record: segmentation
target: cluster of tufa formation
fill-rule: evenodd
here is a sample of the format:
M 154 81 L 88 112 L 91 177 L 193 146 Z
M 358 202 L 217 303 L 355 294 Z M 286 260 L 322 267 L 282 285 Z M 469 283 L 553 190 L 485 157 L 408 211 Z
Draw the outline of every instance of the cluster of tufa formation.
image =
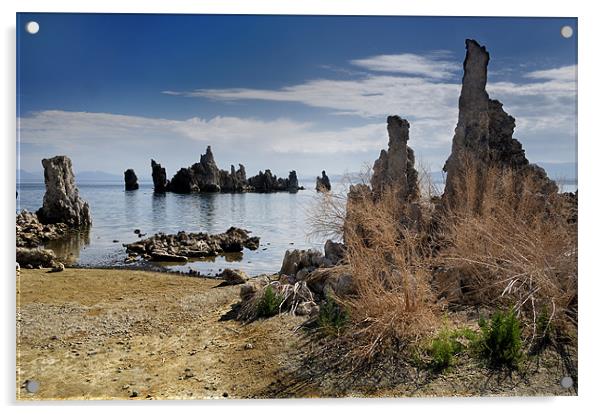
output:
M 68 232 L 68 227 L 65 223 L 47 224 L 41 223 L 37 215 L 26 210 L 22 210 L 16 217 L 16 247 L 35 248 L 49 241 L 61 238 Z
M 171 180 L 167 180 L 167 176 L 164 168 L 153 160 L 151 162 L 153 181 L 156 193 L 172 192 L 186 194 L 200 192 L 221 192 L 225 193 L 248 192 L 271 192 L 284 191 L 295 192 L 303 188 L 299 184 L 295 170 L 291 171 L 288 178 L 277 178 L 269 169 L 247 179 L 245 167 L 240 163 L 237 170 L 232 164 L 230 171 L 220 170 L 216 163 L 210 146 L 208 146 L 205 153 L 201 155 L 200 162 L 196 163 L 189 167 L 180 169 Z
M 316 191 L 321 192 L 326 192 L 331 191 L 331 185 L 329 177 L 327 176 L 325 171 L 323 170 L 321 174 L 321 178 L 320 176 L 316 177 L 316 188 L 315 186 Z
M 529 162 L 520 142 L 513 137 L 515 119 L 504 111 L 502 103 L 490 99 L 486 89 L 489 54 L 484 46 L 480 46 L 476 41 L 467 38 L 461 94 L 459 100 L 459 116 L 452 145 L 452 151 L 444 166 L 447 175 L 443 200 L 446 206 L 451 209 L 460 207 L 466 202 L 463 196 L 465 192 L 467 165 L 471 166 L 481 178 L 489 167 L 504 169 L 509 168 L 518 173 L 524 179 L 528 177 L 537 183 L 540 193 L 546 195 L 558 192 L 556 184 L 548 178 L 543 169 Z M 476 210 L 480 209 L 479 200 L 475 200 L 476 205 L 468 207 Z
M 39 248 L 41 245 L 49 241 L 65 236 L 69 229 L 86 228 L 90 226 L 92 222 L 88 203 L 79 197 L 79 193 L 75 183 L 71 160 L 65 156 L 57 156 L 50 159 L 43 159 L 44 174 L 46 191 L 43 200 L 43 205 L 35 214 L 24 210 L 17 214 L 16 223 L 17 262 L 24 267 L 52 267 L 60 270 L 64 265 L 55 261 L 56 257 L 52 251 Z
M 151 237 L 129 244 L 124 245 L 128 254 L 127 263 L 135 261 L 136 257 L 141 257 L 147 260 L 166 262 L 185 262 L 191 258 L 211 257 L 227 253 L 235 253 L 240 252 L 245 248 L 256 250 L 259 246 L 259 237 L 249 236 L 249 232 L 243 229 L 231 227 L 224 233 L 213 235 L 205 233 L 189 233 L 182 231 L 176 234 L 170 234 L 158 233 Z
M 88 226 L 92 224 L 90 211 L 88 203 L 79 197 L 79 192 L 75 184 L 75 180 L 72 168 L 71 160 L 65 156 L 56 156 L 50 159 L 43 159 L 42 164 L 44 168 L 44 175 L 46 191 L 43 200 L 43 205 L 37 212 L 40 221 L 45 224 L 63 223 L 70 227 L 76 228 Z

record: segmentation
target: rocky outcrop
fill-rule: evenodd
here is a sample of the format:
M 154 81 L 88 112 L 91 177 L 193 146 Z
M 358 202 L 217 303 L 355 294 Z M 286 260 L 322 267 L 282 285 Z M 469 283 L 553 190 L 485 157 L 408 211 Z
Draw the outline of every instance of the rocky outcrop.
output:
M 270 170 L 260 171 L 258 175 L 248 178 L 244 165 L 240 164 L 237 170 L 232 164 L 229 171 L 219 169 L 210 146 L 208 146 L 205 153 L 201 155 L 200 161 L 187 168 L 181 168 L 174 176 L 171 181 L 167 181 L 165 170 L 152 159 L 151 164 L 153 171 L 153 180 L 155 184 L 155 192 L 172 192 L 185 194 L 199 192 L 222 192 L 227 193 L 250 192 L 272 192 L 283 191 L 296 192 L 304 188 L 299 184 L 296 172 L 294 170 L 290 172 L 288 178 L 277 178 Z
M 468 39 L 466 43 L 466 56 L 464 62 L 464 73 L 459 101 L 459 116 L 453 139 L 451 154 L 445 163 L 444 170 L 447 174 L 446 183 L 443 199 L 445 205 L 452 209 L 462 206 L 466 203 L 466 175 L 469 170 L 476 175 L 477 186 L 483 186 L 482 181 L 489 167 L 504 169 L 511 168 L 523 178 L 528 177 L 536 182 L 540 192 L 545 195 L 557 192 L 557 185 L 548 178 L 544 170 L 537 166 L 529 163 L 521 144 L 513 135 L 515 124 L 514 118 L 506 113 L 499 101 L 490 99 L 486 90 L 487 76 L 487 69 L 490 57 L 485 47 L 480 45 L 476 41 Z M 476 210 L 480 210 L 480 201 L 477 196 L 473 205 L 468 207 Z
M 237 171 L 234 166 L 235 165 L 231 165 L 229 172 L 224 170 L 220 170 L 220 191 L 232 193 L 237 192 L 243 192 L 249 190 L 246 177 L 246 172 L 245 167 L 240 163 Z
M 124 244 L 128 253 L 127 262 L 132 262 L 137 257 L 153 261 L 184 262 L 191 258 L 198 258 L 216 256 L 226 253 L 241 252 L 245 248 L 256 250 L 259 246 L 259 237 L 250 236 L 248 230 L 232 227 L 224 233 L 213 235 L 201 232 L 195 233 L 180 232 L 176 234 L 170 234 L 158 233 L 151 237 L 129 244 Z
M 414 167 L 414 154 L 411 148 L 406 145 L 409 139 L 409 130 L 410 126 L 408 121 L 397 116 L 389 116 L 387 119 L 387 127 L 389 139 L 388 146 L 388 150 L 381 150 L 380 156 L 375 162 L 373 168 L 373 174 L 371 178 L 371 184 L 373 193 L 377 196 L 387 190 L 391 190 L 397 193 L 400 199 L 407 202 L 416 200 L 419 195 L 418 182 L 418 174 Z
M 254 192 L 264 193 L 286 191 L 295 192 L 303 188 L 299 186 L 296 171 L 291 171 L 288 178 L 279 178 L 269 170 L 261 171 L 255 176 L 249 178 L 248 183 Z
M 165 193 L 168 188 L 169 182 L 167 178 L 166 170 L 158 163 L 151 159 L 152 176 L 154 188 L 154 193 Z
M 328 176 L 327 176 L 325 171 L 323 169 L 321 176 L 316 177 L 316 191 L 320 192 L 324 192 L 331 191 L 331 184 Z
M 26 210 L 22 210 L 16 217 L 16 247 L 27 247 L 32 248 L 40 246 L 49 241 L 64 237 L 68 231 L 68 227 L 65 223 L 47 224 L 42 224 L 39 220 L 37 215 Z
M 312 292 L 319 297 L 325 297 L 330 293 L 338 295 L 348 294 L 352 289 L 352 282 L 351 275 L 347 267 L 343 263 L 346 253 L 344 245 L 328 240 L 324 247 L 325 254 L 313 249 L 305 250 L 291 250 L 286 252 L 283 261 L 279 274 L 286 277 L 280 279 L 281 283 L 286 282 L 293 284 L 301 282 L 306 283 Z
M 32 248 L 16 247 L 16 260 L 22 268 L 50 268 L 56 266 L 56 257 L 52 250 L 37 248 Z
M 230 285 L 245 284 L 249 279 L 247 274 L 241 270 L 235 269 L 226 268 L 216 277 L 223 279 L 225 284 Z
M 133 169 L 129 169 L 124 172 L 125 189 L 126 191 L 130 191 L 139 189 L 139 186 L 135 172 Z
M 288 184 L 287 188 L 289 192 L 297 192 L 300 188 L 297 176 L 296 171 L 289 171 Z
M 196 179 L 195 174 L 192 168 L 181 168 L 171 180 L 168 190 L 177 193 L 186 194 L 200 191 Z
M 90 226 L 92 222 L 88 203 L 79 197 L 79 192 L 76 186 L 71 161 L 67 156 L 58 156 L 48 159 L 43 159 L 42 164 L 44 168 L 44 175 L 46 191 L 44 195 L 42 207 L 36 212 L 42 224 L 64 223 L 71 228 Z
M 201 155 L 200 162 L 193 164 L 191 168 L 194 174 L 194 179 L 199 191 L 206 192 L 218 192 L 221 190 L 220 181 L 220 171 L 216 163 L 210 146 L 208 146 L 205 153 Z

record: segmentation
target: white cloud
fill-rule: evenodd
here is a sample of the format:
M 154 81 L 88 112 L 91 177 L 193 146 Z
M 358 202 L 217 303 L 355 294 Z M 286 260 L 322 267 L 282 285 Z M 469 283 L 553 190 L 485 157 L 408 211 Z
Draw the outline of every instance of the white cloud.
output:
M 457 69 L 447 61 L 445 53 L 421 56 L 407 54 L 377 56 L 351 61 L 355 65 L 373 71 L 355 79 L 317 79 L 273 90 L 248 88 L 202 89 L 181 92 L 165 91 L 168 95 L 204 98 L 226 101 L 258 100 L 276 102 L 292 102 L 327 110 L 332 113 L 364 119 L 364 123 L 351 127 L 341 127 L 346 117 L 340 117 L 338 122 L 327 125 L 284 118 L 266 120 L 243 117 L 216 117 L 208 119 L 197 117 L 181 120 L 100 113 L 57 111 L 42 111 L 20 119 L 20 135 L 23 143 L 50 145 L 69 151 L 111 154 L 117 149 L 126 154 L 145 148 L 145 156 L 171 152 L 174 147 L 185 153 L 199 143 L 210 144 L 232 154 L 232 160 L 244 160 L 261 153 L 268 159 L 274 155 L 319 157 L 329 154 L 341 165 L 347 163 L 344 158 L 364 154 L 367 161 L 375 159 L 380 149 L 386 146 L 386 115 L 396 114 L 408 119 L 411 125 L 410 142 L 418 157 L 426 160 L 435 169 L 441 166 L 448 155 L 457 119 L 460 85 L 449 81 L 448 77 Z M 538 161 L 565 161 L 574 159 L 576 130 L 576 65 L 528 72 L 523 75 L 524 82 L 490 82 L 488 88 L 491 98 L 500 100 L 508 113 L 516 117 L 517 127 L 516 136 L 523 142 L 529 158 Z M 357 167 L 346 165 L 351 170 Z
M 252 147 L 256 151 L 283 153 L 312 153 L 329 154 L 353 152 L 353 153 L 377 150 L 387 143 L 385 123 L 373 123 L 360 126 L 330 130 L 316 130 L 314 125 L 285 119 L 266 121 L 251 118 L 219 117 L 204 119 L 196 117 L 184 120 L 176 120 L 101 113 L 75 112 L 53 110 L 36 112 L 29 117 L 19 118 L 21 143 L 32 144 L 52 144 L 60 148 L 69 149 L 85 148 L 96 149 L 107 146 L 118 148 L 124 143 L 130 146 L 139 145 L 147 147 L 160 144 L 177 145 L 183 138 L 208 144 L 218 143 L 241 147 Z
M 570 65 L 557 68 L 542 70 L 533 71 L 526 74 L 525 77 L 535 79 L 545 79 L 558 81 L 575 82 L 577 79 L 577 65 Z
M 447 59 L 450 53 L 441 52 L 422 56 L 409 53 L 389 55 L 381 55 L 360 59 L 352 60 L 351 63 L 355 65 L 372 71 L 398 73 L 423 76 L 429 78 L 439 79 L 450 78 L 461 69 L 461 66 L 455 62 Z
M 396 68 L 403 68 L 404 59 L 413 64 L 396 72 L 421 74 L 418 76 L 392 75 L 369 73 L 358 79 L 350 80 L 318 79 L 274 90 L 243 88 L 219 89 L 202 89 L 186 92 L 168 92 L 174 95 L 229 101 L 254 100 L 301 103 L 308 106 L 327 109 L 337 114 L 384 120 L 387 115 L 396 114 L 408 119 L 412 126 L 411 134 L 412 144 L 417 150 L 440 148 L 437 164 L 447 156 L 457 118 L 457 108 L 460 85 L 444 80 L 454 69 L 443 59 L 439 60 L 431 58 L 417 59 L 415 55 L 385 55 L 351 61 L 375 72 L 387 71 L 394 72 Z M 535 158 L 549 157 L 550 148 L 559 147 L 566 152 L 566 148 L 575 149 L 576 129 L 576 65 L 526 72 L 520 82 L 501 81 L 489 83 L 487 88 L 492 99 L 497 99 L 504 103 L 505 110 L 516 118 L 517 126 L 516 135 Z

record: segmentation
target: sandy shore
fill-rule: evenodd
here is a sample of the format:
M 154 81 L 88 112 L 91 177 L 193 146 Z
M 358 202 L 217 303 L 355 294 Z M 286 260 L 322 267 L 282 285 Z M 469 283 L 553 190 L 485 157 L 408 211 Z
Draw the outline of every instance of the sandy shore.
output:
M 44 270 L 22 270 L 17 279 L 17 330 L 17 399 L 169 399 L 240 398 L 258 396 L 274 381 L 277 370 L 288 363 L 287 353 L 295 350 L 301 335 L 293 331 L 304 319 L 284 316 L 245 325 L 233 320 L 222 320 L 238 299 L 239 288 L 235 286 L 218 287 L 221 281 L 142 271 L 93 269 L 68 269 L 59 273 L 48 273 Z M 22 385 L 27 380 L 36 380 L 40 386 L 37 393 L 28 393 Z
M 378 385 L 369 381 L 343 381 L 340 372 L 328 368 L 321 362 L 309 363 L 302 358 L 312 339 L 296 328 L 306 319 L 284 315 L 244 325 L 230 318 L 232 305 L 238 302 L 239 286 L 219 286 L 221 281 L 154 272 L 116 269 L 68 269 L 59 273 L 49 273 L 45 270 L 22 270 L 17 278 L 17 398 L 23 400 L 50 399 L 170 399 L 364 396 L 370 397 L 418 396 L 533 395 L 575 395 L 575 390 L 560 388 L 560 379 L 568 374 L 559 355 L 551 351 L 529 362 L 523 370 L 512 374 L 500 371 L 489 371 L 473 359 L 465 358 L 449 372 L 434 375 L 414 369 L 393 377 L 393 383 Z M 28 380 L 36 380 L 40 387 L 37 393 L 29 393 L 23 385 Z

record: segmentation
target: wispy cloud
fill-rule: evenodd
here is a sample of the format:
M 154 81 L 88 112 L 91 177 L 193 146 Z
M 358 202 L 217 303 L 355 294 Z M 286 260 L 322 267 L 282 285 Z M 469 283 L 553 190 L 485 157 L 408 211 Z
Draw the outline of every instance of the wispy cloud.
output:
M 424 55 L 419 55 L 408 53 L 401 54 L 379 55 L 361 59 L 355 59 L 349 63 L 372 71 L 416 75 L 434 79 L 443 79 L 453 77 L 462 67 L 456 62 L 449 59 L 451 54 L 445 51 Z
M 42 144 L 51 142 L 56 146 L 67 149 L 97 149 L 104 146 L 118 147 L 123 143 L 148 147 L 160 144 L 177 145 L 183 138 L 208 144 L 217 143 L 244 148 L 249 147 L 257 151 L 281 153 L 314 153 L 327 154 L 374 151 L 386 144 L 386 129 L 382 123 L 373 123 L 360 126 L 332 130 L 316 129 L 314 124 L 284 119 L 266 121 L 250 118 L 226 117 L 217 117 L 206 119 L 196 117 L 185 120 L 176 120 L 102 113 L 76 112 L 54 110 L 37 112 L 28 117 L 19 118 L 21 142 L 28 144 Z
M 533 71 L 526 74 L 525 77 L 535 79 L 544 79 L 558 81 L 575 82 L 577 78 L 577 65 L 570 65 L 557 68 L 542 70 Z
M 109 154 L 117 148 L 124 154 L 145 150 L 145 156 L 160 153 L 159 148 L 210 144 L 232 155 L 233 159 L 244 160 L 250 154 L 263 154 L 267 157 L 282 154 L 293 157 L 297 154 L 315 157 L 331 155 L 353 156 L 363 153 L 368 161 L 377 157 L 379 148 L 385 148 L 387 140 L 385 120 L 387 115 L 398 114 L 411 122 L 410 143 L 419 158 L 423 158 L 435 169 L 441 166 L 449 153 L 457 116 L 460 85 L 448 78 L 457 69 L 449 64 L 445 53 L 427 55 L 421 59 L 409 54 L 375 56 L 349 62 L 368 71 L 354 79 L 316 79 L 275 89 L 234 88 L 163 92 L 170 95 L 226 101 L 241 101 L 292 102 L 326 110 L 339 119 L 331 124 L 298 121 L 292 118 L 262 119 L 235 116 L 206 118 L 198 117 L 182 120 L 99 113 L 56 111 L 41 111 L 20 119 L 21 142 L 31 144 L 49 144 L 72 151 Z M 576 124 L 576 65 L 526 72 L 512 81 L 492 82 L 488 85 L 490 96 L 503 102 L 506 110 L 517 119 L 516 135 L 524 144 L 529 158 L 539 161 L 572 161 L 575 152 Z M 356 168 L 345 164 L 344 158 L 334 157 L 340 164 L 337 169 Z M 353 127 L 344 127 L 345 116 L 355 117 Z

